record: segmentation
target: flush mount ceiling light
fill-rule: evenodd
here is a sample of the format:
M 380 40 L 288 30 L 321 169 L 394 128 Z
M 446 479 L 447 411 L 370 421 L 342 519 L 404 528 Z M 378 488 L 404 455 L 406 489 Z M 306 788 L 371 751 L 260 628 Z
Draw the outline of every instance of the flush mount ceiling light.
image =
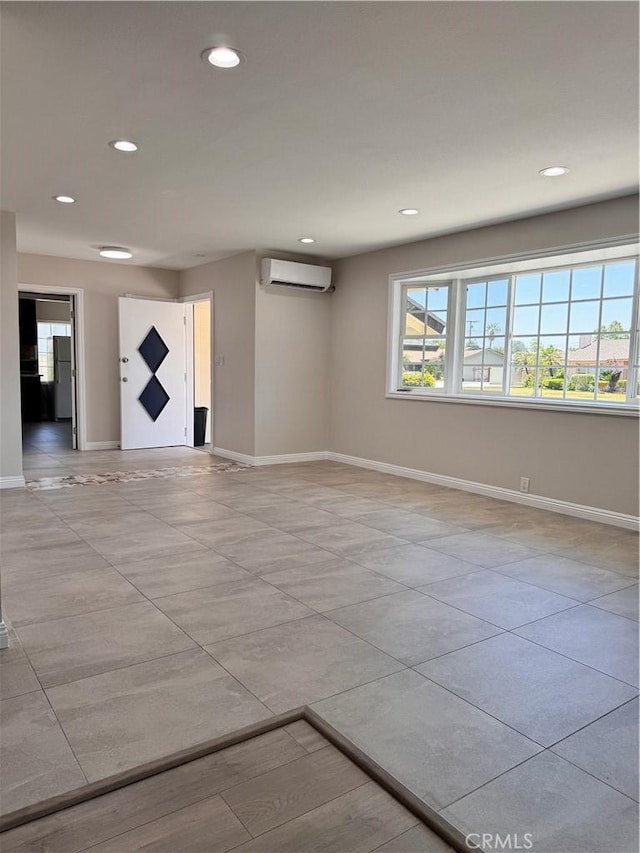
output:
M 566 174 L 570 171 L 568 167 L 562 166 L 552 166 L 541 169 L 539 172 L 540 175 L 546 177 L 558 177 L 562 176 Z
M 99 252 L 100 256 L 111 259 L 128 259 L 133 257 L 133 253 L 126 248 L 113 246 L 100 247 Z
M 227 69 L 236 67 L 246 60 L 241 52 L 233 48 L 226 46 L 218 46 L 205 49 L 201 55 L 202 59 L 212 65 L 218 68 Z
M 108 143 L 110 147 L 111 147 L 118 151 L 126 153 L 130 153 L 134 152 L 138 150 L 138 146 L 135 142 L 128 140 L 113 140 Z
M 405 209 L 401 209 L 398 211 L 401 215 L 408 216 L 413 216 L 419 214 L 420 210 L 413 208 L 403 208 Z
M 302 243 L 307 244 L 315 243 L 315 239 L 311 237 L 303 237 L 298 239 L 298 241 Z
M 76 203 L 76 199 L 70 196 L 66 195 L 58 195 L 54 196 L 54 200 L 62 204 L 72 204 Z

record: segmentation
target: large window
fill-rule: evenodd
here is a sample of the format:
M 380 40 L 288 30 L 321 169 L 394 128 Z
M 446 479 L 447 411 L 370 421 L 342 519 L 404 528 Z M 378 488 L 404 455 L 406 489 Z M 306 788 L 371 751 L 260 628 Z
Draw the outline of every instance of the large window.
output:
M 640 343 L 638 299 L 638 263 L 626 248 L 626 256 L 594 258 L 595 252 L 542 262 L 526 261 L 439 276 L 391 277 L 394 290 L 393 344 L 389 392 L 437 397 L 447 396 L 541 403 L 626 407 L 637 405 L 640 387 Z

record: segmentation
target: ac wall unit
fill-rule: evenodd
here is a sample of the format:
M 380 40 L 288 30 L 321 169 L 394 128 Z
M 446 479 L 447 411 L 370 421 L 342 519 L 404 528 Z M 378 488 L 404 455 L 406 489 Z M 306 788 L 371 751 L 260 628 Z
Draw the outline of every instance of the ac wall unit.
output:
M 331 290 L 331 268 L 327 267 L 267 258 L 263 258 L 261 266 L 261 283 L 265 286 L 273 286 L 299 289 L 314 292 L 325 292 Z

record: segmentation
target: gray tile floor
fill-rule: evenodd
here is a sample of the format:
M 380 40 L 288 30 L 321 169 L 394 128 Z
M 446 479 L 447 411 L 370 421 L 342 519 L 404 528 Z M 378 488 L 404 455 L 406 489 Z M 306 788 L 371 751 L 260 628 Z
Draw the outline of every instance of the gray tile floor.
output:
M 637 850 L 637 640 L 638 618 L 637 537 L 631 532 L 330 462 L 322 462 L 31 492 L 17 489 L 1 493 L 3 607 L 11 626 L 11 648 L 0 654 L 2 697 L 2 809 L 6 812 L 302 704 L 309 704 L 424 799 L 467 832 L 532 832 L 535 853 L 593 850 L 623 853 Z M 32 436 L 26 457 L 29 478 L 188 466 L 207 470 L 222 460 L 189 449 L 76 453 Z

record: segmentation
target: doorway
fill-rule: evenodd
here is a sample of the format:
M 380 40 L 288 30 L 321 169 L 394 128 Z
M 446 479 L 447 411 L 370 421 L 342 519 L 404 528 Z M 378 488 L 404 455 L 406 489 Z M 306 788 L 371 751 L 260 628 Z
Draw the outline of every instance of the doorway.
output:
M 188 302 L 187 321 L 187 381 L 188 385 L 187 444 L 195 449 L 213 454 L 214 445 L 213 370 L 213 292 L 184 298 L 180 301 Z
M 70 293 L 56 293 L 20 288 L 19 293 L 19 323 L 21 418 L 24 451 L 77 450 L 75 358 L 76 349 L 75 308 L 75 295 Z

